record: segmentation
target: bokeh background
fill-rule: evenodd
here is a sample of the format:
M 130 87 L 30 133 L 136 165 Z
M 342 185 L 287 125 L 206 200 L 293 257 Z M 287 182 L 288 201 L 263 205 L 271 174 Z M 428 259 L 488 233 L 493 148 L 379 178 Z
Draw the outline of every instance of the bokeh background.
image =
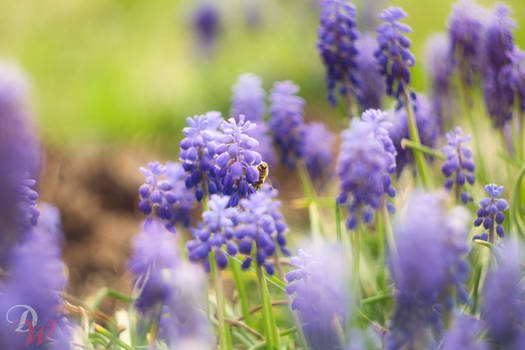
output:
M 125 276 L 125 262 L 128 255 L 130 238 L 135 234 L 142 218 L 137 211 L 137 188 L 142 179 L 137 167 L 155 159 L 177 158 L 179 140 L 186 117 L 217 109 L 227 115 L 230 108 L 231 88 L 240 73 L 252 72 L 262 77 L 266 90 L 277 80 L 292 80 L 301 87 L 300 95 L 306 99 L 305 119 L 325 121 L 338 133 L 346 117 L 342 108 L 331 109 L 325 98 L 324 70 L 315 47 L 319 10 L 315 0 L 210 0 L 219 10 L 219 34 L 213 47 L 204 49 L 198 44 L 192 21 L 195 11 L 203 2 L 195 0 L 2 0 L 0 4 L 0 58 L 16 60 L 28 74 L 32 82 L 33 109 L 46 153 L 46 161 L 40 190 L 42 199 L 56 204 L 61 211 L 66 239 L 65 260 L 70 270 L 70 293 L 85 295 L 106 284 L 118 290 L 130 285 Z M 408 14 L 407 22 L 414 30 L 411 37 L 417 61 L 413 73 L 413 87 L 419 91 L 428 90 L 425 74 L 424 41 L 432 33 L 446 31 L 446 22 L 452 7 L 453 0 L 356 0 L 361 31 L 375 31 L 377 14 L 385 7 L 395 5 L 403 7 Z M 525 21 L 525 0 L 507 0 L 517 21 Z M 525 28 L 515 29 L 516 44 L 525 49 Z M 292 223 L 304 221 L 304 213 L 293 211 L 286 216 Z M 293 199 L 294 186 L 280 192 Z M 480 0 L 481 4 L 490 5 L 496 1 Z
M 315 47 L 318 18 L 318 9 L 316 0 L 209 0 L 219 8 L 220 32 L 214 51 L 209 55 L 199 52 L 192 26 L 192 15 L 201 2 L 197 0 L 22 0 L 0 2 L 0 57 L 15 58 L 32 77 L 34 89 L 34 104 L 39 125 L 45 141 L 68 147 L 80 147 L 87 143 L 108 142 L 139 143 L 145 146 L 165 148 L 163 142 L 177 139 L 186 116 L 202 113 L 211 109 L 228 112 L 231 87 L 240 73 L 252 72 L 261 76 L 267 89 L 276 80 L 290 79 L 299 84 L 307 101 L 307 115 L 312 109 L 328 119 L 334 112 L 324 99 L 324 71 Z M 414 87 L 421 92 L 425 87 L 423 53 L 424 40 L 430 33 L 444 31 L 453 0 L 356 0 L 362 29 L 374 30 L 375 14 L 388 5 L 402 6 L 408 14 L 406 22 L 415 29 L 412 35 L 413 49 L 418 59 L 414 72 Z M 507 0 L 518 23 L 525 17 L 525 0 Z M 524 48 L 525 30 L 519 26 L 515 32 L 518 45 Z M 496 1 L 481 0 L 480 3 L 490 5 Z M 177 150 L 173 141 L 173 152 Z

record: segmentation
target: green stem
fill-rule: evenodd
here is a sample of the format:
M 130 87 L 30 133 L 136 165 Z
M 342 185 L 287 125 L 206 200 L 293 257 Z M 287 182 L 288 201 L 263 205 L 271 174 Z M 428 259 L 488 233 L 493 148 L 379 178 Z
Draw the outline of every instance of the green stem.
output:
M 225 320 L 225 304 L 223 286 L 222 277 L 220 269 L 216 265 L 215 260 L 213 252 L 210 255 L 210 260 L 211 270 L 214 276 L 215 289 L 217 302 L 217 315 L 219 331 L 219 342 L 221 350 L 228 350 L 228 326 Z
M 313 183 L 306 167 L 303 162 L 298 162 L 298 172 L 305 196 L 309 199 L 309 203 L 308 207 L 309 211 L 310 226 L 314 240 L 319 240 L 323 234 L 324 230 L 319 209 L 319 206 L 317 202 L 317 197 Z
M 519 136 L 522 135 L 523 130 L 519 130 L 521 129 L 521 123 L 518 116 L 516 115 L 515 114 L 510 122 L 510 125 L 512 134 L 512 138 L 514 151 L 516 157 L 515 158 L 519 161 L 523 161 L 523 149 L 521 146 L 522 141 L 522 137 Z M 514 123 L 514 125 L 511 124 Z
M 510 209 L 512 221 L 515 225 L 515 229 L 521 237 L 523 239 L 525 239 L 525 224 L 523 221 L 522 216 L 520 210 L 520 197 L 521 183 L 525 175 L 525 163 L 520 170 L 515 181 L 513 188 L 513 194 Z
M 392 299 L 393 295 L 391 294 L 380 294 L 382 295 L 377 295 L 362 299 L 361 302 L 361 304 L 365 305 L 370 304 L 374 304 L 374 303 Z
M 476 269 L 474 273 L 474 279 L 472 295 L 473 302 L 472 303 L 471 311 L 474 315 L 478 312 L 479 304 L 479 297 L 483 288 L 484 283 L 486 275 L 490 262 L 490 249 L 477 249 L 477 260 Z
M 247 297 L 243 282 L 242 283 L 241 269 L 239 265 L 237 264 L 230 257 L 230 264 L 234 279 L 237 290 L 241 304 L 241 308 L 243 317 L 245 321 L 248 325 L 253 327 L 253 324 Z
M 403 138 L 401 141 L 401 146 L 404 150 L 407 147 L 421 152 L 437 158 L 442 160 L 446 160 L 446 156 L 441 152 L 433 148 L 420 144 L 418 144 L 410 140 Z
M 245 335 L 238 331 L 232 330 L 232 335 L 243 344 L 247 347 L 251 347 L 254 343 L 254 341 Z M 211 318 L 210 323 L 211 324 L 214 326 L 218 327 L 218 322 L 215 318 Z
M 386 291 L 386 269 L 384 268 L 385 264 L 385 239 L 386 241 L 385 233 L 385 229 L 384 224 L 383 215 L 378 215 L 377 220 L 377 249 L 378 251 L 377 256 L 379 267 L 379 273 L 378 280 L 381 291 Z
M 265 280 L 273 285 L 281 291 L 286 293 L 286 288 L 287 284 L 282 281 L 277 277 L 274 275 L 270 276 L 268 275 L 264 275 Z M 242 265 L 242 261 L 235 257 L 230 256 L 228 255 L 231 260 L 232 260 L 240 266 Z M 256 270 L 252 267 L 251 266 L 248 270 L 256 274 Z
M 340 207 L 336 200 L 335 211 L 336 231 L 337 237 L 337 241 L 340 243 L 342 243 L 342 228 Z
M 395 261 L 398 261 L 398 253 L 396 245 L 393 231 L 392 226 L 390 220 L 390 214 L 388 210 L 386 201 L 387 200 L 383 199 L 383 204 L 381 210 L 383 220 L 385 229 L 385 234 L 387 243 L 390 253 Z
M 318 203 L 319 208 L 333 208 L 335 201 L 334 203 L 333 197 L 317 197 L 316 199 L 317 205 Z M 305 208 L 309 207 L 310 201 L 308 198 L 304 197 L 305 198 L 298 198 L 293 200 L 292 203 L 292 207 L 296 209 Z
M 407 90 L 405 89 L 403 93 L 407 115 L 407 118 L 409 130 L 409 134 L 412 141 L 416 143 L 417 145 L 421 145 L 420 138 L 413 110 Z M 430 188 L 430 181 L 428 173 L 426 168 L 426 164 L 423 153 L 420 150 L 414 149 L 413 153 L 419 173 L 420 178 L 424 188 Z
M 99 289 L 94 298 L 94 300 L 91 306 L 92 311 L 93 310 L 98 310 L 101 304 L 107 296 L 117 300 L 127 303 L 129 303 L 133 302 L 133 298 L 130 297 L 120 293 L 116 291 L 106 287 Z
M 96 324 L 95 326 L 95 330 L 99 333 L 103 335 L 108 338 L 112 339 L 112 336 L 110 332 L 106 329 L 100 325 Z M 117 341 L 117 342 L 119 346 L 127 350 L 133 350 L 135 349 L 118 338 Z
M 158 318 L 155 318 L 155 319 L 151 328 L 150 334 L 149 347 L 152 350 L 156 349 L 155 344 L 158 332 Z
M 525 118 L 523 118 L 523 114 L 520 110 L 520 112 L 518 112 L 518 117 L 517 121 L 518 125 L 518 133 L 517 137 L 518 141 L 518 149 L 520 150 L 520 154 L 521 156 L 520 161 L 525 162 L 525 141 L 522 135 L 525 130 L 524 125 L 523 125 L 525 122 Z
M 352 234 L 351 232 L 352 244 L 353 265 L 354 277 L 354 287 L 357 294 L 357 298 L 361 298 L 361 282 L 360 265 L 361 243 L 361 234 L 362 228 L 360 224 Z
M 286 336 L 294 333 L 298 330 L 297 329 L 296 327 L 291 327 L 291 328 L 284 330 L 281 332 L 281 336 Z M 263 341 L 256 344 L 249 348 L 249 350 L 261 349 L 261 348 L 265 347 L 267 343 L 266 341 Z
M 271 301 L 266 281 L 261 267 L 257 263 L 256 268 L 257 280 L 261 296 L 262 302 L 263 307 L 262 312 L 265 330 L 266 339 L 267 343 L 267 348 L 271 350 L 280 348 L 279 343 L 279 336 L 278 332 L 273 315 Z

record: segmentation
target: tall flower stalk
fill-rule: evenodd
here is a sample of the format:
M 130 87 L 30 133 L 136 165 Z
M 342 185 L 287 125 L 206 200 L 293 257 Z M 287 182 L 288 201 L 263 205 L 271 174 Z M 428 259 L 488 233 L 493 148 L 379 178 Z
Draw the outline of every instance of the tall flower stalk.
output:
M 411 45 L 410 40 L 403 33 L 409 33 L 413 30 L 407 25 L 399 21 L 407 16 L 405 12 L 399 7 L 389 7 L 380 14 L 379 18 L 384 21 L 377 29 L 379 48 L 375 55 L 379 65 L 381 73 L 385 76 L 387 88 L 387 94 L 403 100 L 406 110 L 410 137 L 416 144 L 421 144 L 421 142 L 411 102 L 410 94 L 410 72 L 409 68 L 415 65 L 415 59 L 409 49 Z M 414 155 L 419 173 L 423 186 L 428 188 L 430 185 L 430 181 L 423 153 L 414 149 Z
M 345 98 L 348 110 L 351 116 L 357 116 L 357 111 L 355 102 L 360 99 L 359 87 L 359 83 L 357 79 L 357 70 L 356 57 L 358 53 L 356 46 L 356 42 L 359 36 L 356 20 L 356 10 L 355 6 L 344 0 L 324 0 L 320 2 L 321 10 L 320 25 L 318 31 L 317 47 L 326 69 L 326 83 L 328 91 L 328 100 L 333 105 L 337 105 L 336 90 Z

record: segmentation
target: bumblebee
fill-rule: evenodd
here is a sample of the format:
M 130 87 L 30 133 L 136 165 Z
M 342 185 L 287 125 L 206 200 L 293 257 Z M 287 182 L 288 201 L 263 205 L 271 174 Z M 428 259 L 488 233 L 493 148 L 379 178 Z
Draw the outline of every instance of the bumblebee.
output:
M 269 167 L 267 163 L 263 161 L 257 166 L 257 169 L 259 173 L 259 177 L 257 181 L 253 184 L 255 190 L 260 190 L 266 179 L 268 178 L 269 174 Z

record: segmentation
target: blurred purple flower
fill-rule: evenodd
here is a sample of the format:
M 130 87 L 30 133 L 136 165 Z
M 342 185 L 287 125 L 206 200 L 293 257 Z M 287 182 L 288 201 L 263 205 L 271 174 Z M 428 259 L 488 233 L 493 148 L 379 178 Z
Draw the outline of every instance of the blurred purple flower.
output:
M 272 275 L 274 272 L 273 264 L 267 259 L 277 254 L 277 245 L 285 256 L 290 254 L 286 247 L 286 242 L 285 233 L 289 230 L 280 211 L 281 202 L 275 199 L 278 190 L 274 190 L 265 184 L 261 190 L 254 193 L 247 198 L 241 200 L 240 205 L 241 210 L 237 218 L 237 225 L 235 229 L 235 237 L 238 242 L 239 252 L 246 257 L 242 266 L 244 270 L 251 267 L 253 246 L 255 245 L 255 251 L 256 261 L 259 266 L 264 266 L 268 274 Z
M 511 120 L 514 104 L 515 95 L 511 84 L 511 80 L 500 71 L 498 71 L 488 68 L 485 74 L 483 85 L 483 90 L 486 107 L 490 117 L 491 117 L 495 127 L 499 128 L 503 128 L 506 123 Z
M 185 136 L 180 143 L 180 158 L 183 167 L 187 174 L 185 182 L 188 189 L 195 187 L 195 195 L 198 201 L 202 200 L 206 189 L 210 195 L 220 191 L 220 184 L 217 178 L 215 163 L 215 157 L 225 151 L 225 147 L 218 139 L 223 135 L 218 129 L 224 120 L 219 112 L 212 111 L 205 114 L 186 118 L 187 122 L 189 126 L 184 128 L 183 132 Z
M 415 59 L 413 55 L 410 51 L 411 41 L 403 33 L 411 33 L 412 29 L 407 25 L 399 21 L 403 19 L 408 15 L 399 7 L 389 7 L 381 12 L 379 16 L 381 20 L 386 22 L 379 25 L 377 29 L 377 40 L 379 47 L 375 54 L 380 69 L 380 73 L 385 76 L 387 94 L 395 97 L 399 99 L 400 96 L 410 83 L 410 72 L 409 68 L 415 65 Z
M 395 190 L 391 185 L 390 175 L 395 169 L 394 150 L 382 123 L 385 114 L 381 111 L 368 110 L 363 115 L 363 120 L 352 120 L 350 128 L 345 130 L 342 135 L 342 142 L 337 162 L 337 171 L 340 181 L 340 194 L 338 198 L 339 205 L 348 205 L 349 216 L 347 223 L 348 229 L 354 229 L 360 219 L 367 223 L 373 220 L 374 213 L 383 203 L 385 193 L 391 197 L 395 197 Z M 394 211 L 393 205 L 387 204 L 390 211 Z
M 202 214 L 204 226 L 201 224 L 196 228 L 192 229 L 194 239 L 187 242 L 186 246 L 189 253 L 189 260 L 193 262 L 201 262 L 206 271 L 210 271 L 209 255 L 213 251 L 216 264 L 221 269 L 225 269 L 228 262 L 226 254 L 222 250 L 224 245 L 228 254 L 234 256 L 238 253 L 238 245 L 234 240 L 234 227 L 238 220 L 239 209 L 236 207 L 229 207 L 231 200 L 229 196 L 224 196 L 214 195 L 210 197 L 209 205 L 209 209 Z
M 460 301 L 467 302 L 468 296 L 462 284 L 469 275 L 469 265 L 464 259 L 464 255 L 468 251 L 466 221 L 469 215 L 464 208 L 458 207 L 450 210 L 446 208 L 445 197 L 423 193 L 416 193 L 409 199 L 406 210 L 399 219 L 394 230 L 398 254 L 390 257 L 390 267 L 396 289 L 395 297 L 396 305 L 386 343 L 388 349 L 399 349 L 406 345 L 409 348 L 425 348 L 434 342 L 430 333 L 441 334 L 443 313 L 450 311 L 454 303 L 453 298 L 454 294 Z M 432 268 L 430 269 L 421 261 L 432 261 Z
M 388 172 L 391 173 L 395 172 L 396 167 L 396 163 L 395 158 L 397 151 L 393 142 L 388 132 L 388 127 L 390 127 L 391 123 L 387 121 L 387 114 L 381 110 L 375 109 L 369 109 L 364 111 L 362 115 L 362 119 L 365 123 L 376 140 L 382 144 L 384 148 L 389 159 L 388 162 Z
M 146 183 L 139 187 L 139 194 L 140 198 L 139 207 L 140 211 L 149 216 L 149 220 L 154 217 L 160 218 L 165 224 L 166 228 L 172 232 L 175 232 L 175 224 L 180 222 L 187 226 L 189 225 L 191 218 L 191 211 L 196 201 L 192 192 L 187 189 L 185 183 L 186 175 L 182 166 L 180 163 L 170 162 L 165 166 L 158 162 L 148 163 L 148 168 L 139 168 L 146 179 Z
M 431 78 L 431 92 L 433 108 L 439 121 L 440 130 L 444 129 L 451 116 L 453 103 L 450 82 L 451 84 L 451 75 L 453 71 L 453 59 L 450 54 L 450 46 L 449 38 L 443 34 L 434 34 L 427 39 L 425 46 L 426 59 L 428 72 Z
M 62 294 L 67 282 L 63 263 L 61 259 L 61 245 L 63 237 L 60 227 L 60 217 L 57 209 L 49 205 L 42 205 L 41 210 L 41 216 L 37 225 L 28 235 L 26 240 L 12 249 L 9 258 L 9 274 L 0 287 L 0 313 L 5 316 L 0 324 L 0 349 L 48 349 L 65 348 L 71 339 L 71 334 L 64 332 L 68 322 L 63 313 L 63 299 Z M 34 323 L 34 338 L 42 327 L 45 335 L 49 334 L 54 323 L 56 332 L 51 334 L 57 342 L 46 341 L 38 346 L 36 338 L 30 345 L 26 345 L 27 333 L 15 332 L 16 329 L 28 329 L 27 325 L 15 326 L 24 318 L 22 313 L 28 311 L 28 306 L 36 313 L 29 315 L 27 321 Z
M 261 155 L 262 160 L 269 164 L 271 166 L 276 166 L 278 163 L 277 155 L 273 146 L 273 139 L 270 131 L 267 124 L 263 121 L 261 121 L 252 129 L 247 131 L 246 134 L 252 138 L 258 141 L 258 146 L 254 147 L 253 150 Z
M 230 196 L 230 206 L 237 206 L 240 199 L 246 197 L 255 191 L 253 185 L 259 178 L 259 173 L 256 166 L 262 161 L 260 154 L 253 149 L 259 146 L 258 141 L 248 135 L 249 131 L 254 129 L 256 125 L 250 121 L 246 121 L 244 115 L 240 115 L 238 121 L 231 117 L 227 122 L 223 122 L 220 127 L 224 134 L 220 139 L 224 147 L 222 152 L 217 157 L 215 161 L 215 165 L 217 169 L 217 174 L 221 182 L 222 193 L 226 195 Z
M 168 342 L 171 349 L 186 350 L 210 350 L 213 346 L 213 335 L 208 322 L 206 314 L 206 280 L 205 275 L 200 267 L 184 262 L 177 266 L 173 279 L 172 287 L 175 292 L 171 294 L 171 298 L 168 300 L 166 309 L 167 313 L 161 321 L 161 331 Z
M 460 0 L 453 6 L 453 11 L 448 21 L 448 33 L 450 44 L 451 56 L 460 73 L 460 77 L 464 86 L 471 86 L 474 73 L 481 73 L 483 63 L 485 60 L 485 53 L 481 44 L 484 33 L 484 24 L 482 20 L 485 16 L 484 9 L 472 0 Z
M 514 46 L 513 51 L 508 53 L 510 63 L 501 68 L 501 77 L 504 81 L 508 82 L 509 86 L 511 87 L 519 105 L 520 111 L 523 112 L 525 111 L 525 52 L 521 50 L 516 46 Z
M 264 121 L 265 111 L 266 113 L 265 96 L 265 92 L 262 85 L 262 80 L 257 75 L 250 73 L 246 73 L 239 76 L 237 82 L 233 88 L 232 105 L 231 114 L 237 121 L 240 115 L 244 115 L 247 120 L 258 124 Z
M 504 186 L 499 186 L 495 184 L 489 184 L 484 187 L 486 192 L 491 196 L 483 199 L 478 203 L 480 207 L 477 212 L 477 217 L 474 222 L 474 226 L 477 227 L 483 225 L 484 229 L 488 230 L 488 233 L 482 233 L 484 234 L 474 236 L 474 239 L 479 239 L 492 242 L 494 241 L 494 231 L 502 238 L 504 237 L 504 229 L 502 225 L 504 221 L 505 217 L 503 212 L 509 208 L 508 202 L 502 198 L 498 198 L 504 190 Z
M 290 81 L 284 81 L 275 83 L 270 95 L 270 101 L 271 101 L 269 126 L 272 132 L 277 145 L 280 151 L 281 159 L 284 165 L 294 168 L 297 158 L 301 156 L 300 152 L 300 148 L 304 135 L 304 130 L 303 109 L 305 102 L 302 98 L 296 95 L 299 91 L 299 87 L 295 85 Z
M 475 181 L 474 172 L 475 168 L 475 164 L 472 158 L 472 150 L 467 146 L 463 144 L 472 140 L 471 134 L 462 136 L 462 131 L 460 127 L 456 127 L 455 131 L 451 131 L 446 134 L 447 144 L 441 149 L 447 158 L 442 167 L 442 172 L 447 178 L 445 185 L 446 189 L 451 190 L 455 184 L 457 193 L 460 197 L 461 201 L 465 204 L 472 198 L 467 191 L 460 192 L 466 182 L 473 185 Z M 452 177 L 454 174 L 454 180 Z
M 34 186 L 34 181 L 29 179 L 37 179 L 39 175 L 41 153 L 39 145 L 34 133 L 33 121 L 28 105 L 28 81 L 17 65 L 10 62 L 0 62 L 0 174 L 0 186 L 2 194 L 0 198 L 0 245 L 0 266 L 4 265 L 9 247 L 21 239 L 18 235 L 25 230 L 28 223 L 35 220 L 37 215 L 36 210 L 31 209 L 31 203 L 36 199 L 35 192 L 31 191 L 30 187 Z
M 328 91 L 328 100 L 334 106 L 337 102 L 336 94 L 334 90 L 338 89 L 340 94 L 344 97 L 353 95 L 359 98 L 359 84 L 357 80 L 356 73 L 357 68 L 356 59 L 358 52 L 356 48 L 356 41 L 359 36 L 356 21 L 356 11 L 355 6 L 344 0 L 321 0 L 320 5 L 321 9 L 320 22 L 318 33 L 317 47 L 326 69 L 326 83 Z
M 379 68 L 375 59 L 374 54 L 378 49 L 378 45 L 374 36 L 368 33 L 364 33 L 357 41 L 356 45 L 359 52 L 356 58 L 357 70 L 356 72 L 359 83 L 360 91 L 360 102 L 363 110 L 371 108 L 381 108 L 382 97 L 385 91 L 385 83 L 380 73 Z
M 439 134 L 438 120 L 427 98 L 423 95 L 411 94 L 412 105 L 414 109 L 414 114 L 416 123 L 422 144 L 429 147 L 435 147 Z M 410 139 L 407 120 L 406 111 L 403 102 L 388 120 L 392 123 L 388 127 L 389 135 L 394 143 L 397 151 L 396 160 L 397 173 L 400 174 L 406 165 L 414 161 L 413 153 L 410 149 L 401 147 L 401 141 L 403 138 Z
M 210 51 L 214 46 L 220 31 L 220 15 L 217 6 L 213 2 L 207 1 L 201 1 L 194 11 L 192 23 L 198 42 L 203 50 Z
M 487 344 L 479 338 L 483 330 L 483 326 L 481 322 L 468 316 L 460 315 L 455 320 L 451 328 L 444 333 L 441 350 L 488 350 L 489 348 Z
M 134 238 L 132 249 L 132 254 L 128 262 L 128 268 L 134 278 L 134 293 L 136 298 L 135 305 L 138 310 L 144 315 L 151 317 L 159 317 L 160 308 L 167 303 L 172 294 L 171 281 L 176 267 L 179 262 L 179 257 L 177 253 L 176 236 L 166 230 L 162 222 L 157 219 L 153 219 L 145 224 L 142 231 Z
M 513 51 L 514 41 L 512 30 L 516 27 L 516 23 L 510 16 L 510 9 L 508 5 L 500 2 L 496 4 L 491 14 L 486 28 L 485 37 L 485 47 L 487 59 L 487 66 L 494 70 L 498 70 L 505 65 L 509 63 L 508 53 Z
M 255 123 L 257 125 L 251 129 L 246 131 L 247 135 L 257 140 L 259 144 L 252 149 L 259 153 L 264 161 L 272 166 L 277 164 L 275 151 L 273 147 L 273 141 L 267 126 L 264 120 L 266 110 L 265 97 L 265 92 L 262 86 L 262 82 L 260 78 L 254 74 L 247 73 L 239 76 L 238 80 L 233 89 L 232 106 L 232 114 L 237 121 L 239 121 L 239 116 L 244 115 L 247 120 Z
M 187 228 L 191 222 L 191 213 L 196 201 L 195 196 L 186 188 L 185 181 L 186 175 L 183 166 L 178 162 L 166 162 L 166 180 L 171 184 L 173 193 L 175 193 L 177 201 L 171 206 L 172 218 L 172 222 L 175 223 L 180 222 Z
M 334 161 L 333 156 L 335 139 L 335 135 L 325 127 L 324 123 L 316 122 L 305 125 L 303 142 L 301 145 L 301 153 L 304 159 L 306 167 L 310 175 L 314 179 L 325 179 L 330 176 L 333 172 L 332 166 Z
M 506 4 L 498 3 L 492 13 L 486 29 L 485 40 L 485 45 L 487 60 L 486 64 L 483 89 L 485 102 L 488 112 L 493 121 L 494 125 L 499 128 L 503 127 L 511 118 L 514 105 L 515 94 L 512 83 L 511 77 L 507 76 L 504 67 L 512 63 L 509 55 L 514 51 L 514 40 L 512 32 L 515 26 L 515 22 L 509 17 L 510 9 Z
M 160 220 L 155 219 L 144 225 L 144 230 L 135 237 L 133 244 L 133 251 L 128 263 L 128 267 L 135 280 L 134 292 L 136 299 L 134 304 L 144 318 L 139 318 L 139 323 L 148 324 L 153 318 L 160 322 L 159 338 L 168 342 L 171 348 L 184 349 L 209 349 L 212 339 L 205 312 L 205 301 L 203 292 L 205 288 L 205 278 L 201 269 L 181 260 L 178 253 L 177 242 L 177 236 L 167 231 Z M 195 347 L 185 347 L 192 343 Z
M 517 242 L 507 241 L 503 248 L 499 249 L 498 260 L 498 266 L 490 270 L 487 275 L 483 292 L 483 305 L 481 313 L 481 317 L 486 323 L 488 330 L 488 336 L 491 342 L 500 349 L 517 350 L 525 348 L 525 329 L 523 325 L 525 321 L 525 290 L 522 281 L 522 265 L 523 258 Z
M 341 344 L 338 332 L 338 326 L 343 329 L 351 317 L 352 295 L 350 288 L 351 277 L 349 273 L 352 269 L 348 265 L 348 261 L 339 247 L 326 245 L 317 245 L 308 250 L 299 250 L 299 256 L 291 258 L 291 263 L 297 268 L 285 274 L 288 282 L 286 290 L 292 301 L 291 307 L 298 312 L 305 337 L 311 349 L 342 349 L 344 344 Z

